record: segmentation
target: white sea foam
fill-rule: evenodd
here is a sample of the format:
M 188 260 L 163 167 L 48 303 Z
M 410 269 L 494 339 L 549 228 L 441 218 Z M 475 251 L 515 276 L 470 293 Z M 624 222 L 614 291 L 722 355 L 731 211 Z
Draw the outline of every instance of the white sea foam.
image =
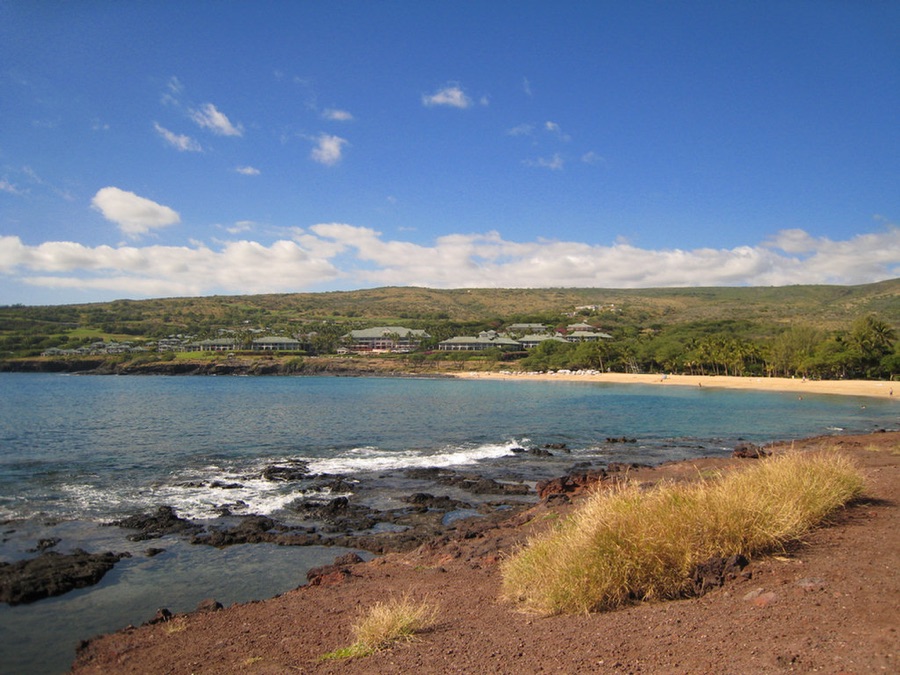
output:
M 149 511 L 160 505 L 172 506 L 180 517 L 193 520 L 206 520 L 221 516 L 223 507 L 236 515 L 247 514 L 270 515 L 279 511 L 298 498 L 323 500 L 351 494 L 346 492 L 335 492 L 328 488 L 305 488 L 297 484 L 278 483 L 259 478 L 224 474 L 215 470 L 202 478 L 136 488 L 124 486 L 99 488 L 89 485 L 66 484 L 60 489 L 66 496 L 67 517 L 85 518 L 111 521 L 133 513 Z
M 444 448 L 436 451 L 411 450 L 395 451 L 372 448 L 357 448 L 341 453 L 333 457 L 308 460 L 310 471 L 314 473 L 343 474 L 352 474 L 377 471 L 400 470 L 410 468 L 459 466 L 474 464 L 480 461 L 497 458 L 513 454 L 511 450 L 521 444 L 517 441 L 510 441 L 502 444 L 486 444 L 477 446 Z

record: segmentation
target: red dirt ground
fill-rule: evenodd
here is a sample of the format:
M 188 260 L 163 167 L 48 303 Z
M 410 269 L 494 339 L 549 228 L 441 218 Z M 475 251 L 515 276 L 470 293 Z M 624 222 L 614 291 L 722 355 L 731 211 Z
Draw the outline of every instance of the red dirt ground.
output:
M 500 527 L 434 543 L 408 554 L 393 554 L 353 567 L 349 579 L 334 585 L 305 586 L 268 601 L 233 606 L 222 611 L 192 614 L 94 639 L 80 650 L 72 671 L 84 675 L 99 673 L 516 673 L 780 673 L 785 672 L 898 673 L 900 525 L 900 433 L 881 433 L 864 436 L 811 439 L 794 444 L 805 449 L 836 446 L 856 459 L 868 478 L 865 498 L 838 514 L 831 525 L 819 529 L 781 555 L 754 559 L 747 568 L 752 578 L 738 578 L 699 598 L 643 604 L 612 612 L 542 618 L 524 614 L 500 598 L 499 560 L 537 527 L 547 526 L 549 512 L 571 507 L 540 505 Z M 320 655 L 353 642 L 351 624 L 370 605 L 405 593 L 430 599 L 441 607 L 438 624 L 418 638 L 367 657 L 340 661 L 318 661 Z M 665 465 L 633 473 L 635 480 L 652 481 L 662 477 L 689 478 L 706 468 L 740 466 L 756 460 L 705 460 Z

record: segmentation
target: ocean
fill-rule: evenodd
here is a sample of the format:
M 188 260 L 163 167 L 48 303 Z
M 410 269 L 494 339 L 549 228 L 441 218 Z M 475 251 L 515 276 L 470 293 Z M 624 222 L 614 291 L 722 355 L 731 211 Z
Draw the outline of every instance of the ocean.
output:
M 403 496 L 422 491 L 477 503 L 479 497 L 406 475 L 407 469 L 437 467 L 475 473 L 506 483 L 527 484 L 564 474 L 577 464 L 600 467 L 612 461 L 654 463 L 700 456 L 727 456 L 738 442 L 764 443 L 824 434 L 863 433 L 897 426 L 897 408 L 894 400 L 835 396 L 819 396 L 667 386 L 410 378 L 108 376 L 0 373 L 0 563 L 30 558 L 40 539 L 59 538 L 54 550 L 131 552 L 95 586 L 27 605 L 0 606 L 0 672 L 35 673 L 65 672 L 79 640 L 151 619 L 159 607 L 188 612 L 206 597 L 228 604 L 269 597 L 303 584 L 308 567 L 327 563 L 349 549 L 319 546 L 291 547 L 255 544 L 216 549 L 171 536 L 149 542 L 129 542 L 126 530 L 103 524 L 166 504 L 181 516 L 205 524 L 215 523 L 224 513 L 265 515 L 288 525 L 303 525 L 303 512 L 291 507 L 299 500 L 330 499 L 337 495 L 314 476 L 344 477 L 342 496 L 377 509 L 396 508 Z M 267 479 L 265 469 L 274 465 L 307 467 L 309 479 L 284 481 Z M 542 457 L 519 449 L 565 444 L 565 451 Z M 161 555 L 146 556 L 148 545 L 165 549 Z

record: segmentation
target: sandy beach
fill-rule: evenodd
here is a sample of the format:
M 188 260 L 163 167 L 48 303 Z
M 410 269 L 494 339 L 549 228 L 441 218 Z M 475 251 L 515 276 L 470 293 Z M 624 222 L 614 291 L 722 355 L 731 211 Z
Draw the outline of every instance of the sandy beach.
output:
M 800 394 L 817 394 L 842 395 L 890 398 L 894 396 L 894 383 L 886 381 L 852 380 L 809 380 L 798 378 L 717 376 L 709 375 L 677 375 L 610 373 L 602 373 L 594 371 L 563 371 L 555 373 L 535 373 L 506 371 L 502 372 L 474 372 L 458 373 L 457 377 L 469 379 L 480 379 L 590 382 L 616 384 L 638 384 L 664 386 L 683 386 L 792 392 Z M 897 383 L 897 396 L 900 396 L 900 383 Z

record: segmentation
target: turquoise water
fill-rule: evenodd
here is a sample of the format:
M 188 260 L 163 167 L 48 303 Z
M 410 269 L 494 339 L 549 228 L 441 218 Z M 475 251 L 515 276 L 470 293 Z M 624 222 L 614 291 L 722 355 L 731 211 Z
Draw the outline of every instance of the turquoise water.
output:
M 566 442 L 574 458 L 587 460 L 626 459 L 653 462 L 698 454 L 728 452 L 738 439 L 760 442 L 839 432 L 861 432 L 896 424 L 894 401 L 848 397 L 796 395 L 669 387 L 427 379 L 261 377 L 133 377 L 2 374 L 0 378 L 0 520 L 42 517 L 104 520 L 166 502 L 191 518 L 211 517 L 223 502 L 223 494 L 180 487 L 193 481 L 244 482 L 247 489 L 231 492 L 227 501 L 244 500 L 255 513 L 276 514 L 292 496 L 291 489 L 254 479 L 265 465 L 290 459 L 308 461 L 314 473 L 353 474 L 434 465 L 482 466 L 511 455 L 512 446 Z M 637 446 L 617 447 L 605 443 L 606 437 L 636 437 Z
M 152 542 L 167 552 L 150 559 L 117 528 L 98 527 L 100 523 L 167 504 L 184 517 L 209 521 L 225 505 L 237 513 L 265 514 L 288 523 L 299 516 L 285 507 L 299 497 L 316 497 L 313 481 L 277 483 L 262 477 L 264 467 L 289 460 L 308 462 L 311 473 L 339 475 L 362 482 L 352 499 L 385 509 L 415 490 L 446 494 L 443 488 L 403 479 L 405 467 L 445 466 L 524 483 L 559 475 L 580 461 L 600 466 L 610 461 L 658 462 L 704 455 L 727 455 L 741 439 L 758 443 L 832 433 L 858 433 L 897 426 L 897 401 L 886 399 L 725 391 L 708 388 L 404 378 L 253 377 L 141 377 L 0 374 L 0 562 L 26 558 L 40 537 L 60 537 L 56 550 L 131 551 L 135 557 L 121 561 L 97 586 L 25 606 L 0 607 L 0 672 L 62 672 L 71 662 L 77 640 L 151 618 L 159 606 L 186 612 L 207 596 L 227 604 L 270 596 L 303 583 L 307 567 L 328 562 L 341 551 L 326 548 L 288 549 L 256 545 L 218 551 L 172 539 Z M 517 453 L 512 448 L 537 446 L 565 442 L 570 452 L 543 459 Z M 635 438 L 635 443 L 609 443 L 607 438 Z

